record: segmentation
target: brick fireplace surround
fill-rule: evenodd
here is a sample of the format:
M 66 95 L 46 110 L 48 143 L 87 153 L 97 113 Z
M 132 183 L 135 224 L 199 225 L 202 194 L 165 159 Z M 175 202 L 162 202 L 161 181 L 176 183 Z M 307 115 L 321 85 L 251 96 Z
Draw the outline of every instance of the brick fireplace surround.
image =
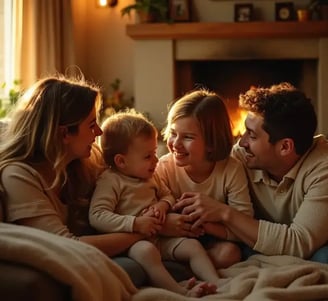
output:
M 139 24 L 127 26 L 127 33 L 134 41 L 134 71 L 135 77 L 134 88 L 136 109 L 148 113 L 158 128 L 163 128 L 167 111 L 167 104 L 176 97 L 176 78 L 177 74 L 176 65 L 177 61 L 225 60 L 271 60 L 278 59 L 315 60 L 315 70 L 303 70 L 304 78 L 301 87 L 314 101 L 318 115 L 318 133 L 328 134 L 328 21 L 311 21 L 307 22 L 261 22 L 239 23 L 187 23 L 165 24 Z

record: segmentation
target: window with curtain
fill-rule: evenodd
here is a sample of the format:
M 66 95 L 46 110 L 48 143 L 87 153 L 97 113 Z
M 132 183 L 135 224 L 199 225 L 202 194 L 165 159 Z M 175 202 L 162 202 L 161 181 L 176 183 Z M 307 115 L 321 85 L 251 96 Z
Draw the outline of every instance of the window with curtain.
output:
M 11 0 L 0 0 L 0 35 L 1 43 L 2 47 L 0 47 L 0 82 L 2 87 L 4 82 L 6 83 L 5 87 L 0 90 L 1 95 L 6 94 L 11 87 L 14 81 L 14 61 L 13 36 L 13 1 Z
M 19 94 L 19 80 L 15 76 L 15 71 L 14 73 L 15 66 L 15 62 L 14 55 L 15 51 L 14 42 L 15 37 L 14 33 L 13 10 L 14 0 L 0 0 L 0 38 L 1 42 L 0 53 L 0 119 L 5 118 L 12 105 L 17 101 Z
M 53 0 L 49 1 L 39 0 L 0 0 L 0 38 L 2 47 L 0 47 L 0 82 L 12 83 L 16 80 L 20 80 L 22 88 L 29 86 L 41 77 L 58 72 L 63 74 L 69 67 L 74 65 L 74 45 L 72 22 L 71 2 L 67 0 Z

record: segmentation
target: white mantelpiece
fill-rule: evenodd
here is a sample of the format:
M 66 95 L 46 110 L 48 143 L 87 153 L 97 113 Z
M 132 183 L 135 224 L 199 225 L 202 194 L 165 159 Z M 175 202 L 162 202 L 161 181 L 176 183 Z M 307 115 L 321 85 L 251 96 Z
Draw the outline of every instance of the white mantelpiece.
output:
M 134 71 L 135 77 L 135 104 L 137 109 L 144 112 L 148 112 L 155 124 L 160 128 L 164 125 L 168 103 L 175 98 L 175 62 L 181 60 L 237 60 L 260 59 L 317 59 L 317 88 L 311 96 L 317 98 L 318 126 L 318 132 L 328 134 L 328 21 L 319 21 L 317 22 L 278 22 L 251 22 L 246 24 L 234 23 L 187 23 L 170 25 L 166 24 L 150 24 L 128 25 L 127 30 L 128 35 L 135 39 L 135 67 Z

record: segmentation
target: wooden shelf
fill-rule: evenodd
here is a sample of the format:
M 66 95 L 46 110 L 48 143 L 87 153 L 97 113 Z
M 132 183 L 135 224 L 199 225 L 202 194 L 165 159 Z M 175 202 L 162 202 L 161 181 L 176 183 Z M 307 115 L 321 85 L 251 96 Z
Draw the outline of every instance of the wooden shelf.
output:
M 293 21 L 291 22 L 258 22 L 236 23 L 231 22 L 221 23 L 208 22 L 182 23 L 175 23 L 171 24 L 163 23 L 154 23 L 127 25 L 126 29 L 127 35 L 136 40 L 163 39 L 233 39 L 268 38 L 311 38 L 328 37 L 328 21 L 313 21 L 301 22 Z

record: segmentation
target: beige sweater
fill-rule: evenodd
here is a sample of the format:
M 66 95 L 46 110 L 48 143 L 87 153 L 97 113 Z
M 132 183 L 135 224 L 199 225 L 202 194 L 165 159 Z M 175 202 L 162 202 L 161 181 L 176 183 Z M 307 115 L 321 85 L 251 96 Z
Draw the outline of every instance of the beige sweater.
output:
M 256 218 L 260 219 L 258 238 L 256 243 L 254 249 L 266 255 L 293 255 L 303 258 L 307 258 L 317 249 L 328 242 L 328 141 L 322 136 L 316 137 L 312 147 L 285 176 L 282 181 L 278 183 L 271 179 L 266 172 L 259 170 L 250 170 L 245 167 L 248 177 L 250 185 L 252 200 L 254 204 Z M 243 154 L 243 149 L 236 145 L 234 149 L 234 155 L 237 157 L 245 164 L 245 160 Z
M 99 231 L 107 233 L 110 232 L 133 232 L 133 224 L 136 216 L 139 216 L 143 209 L 147 208 L 160 200 L 165 200 L 173 206 L 175 200 L 168 189 L 162 184 L 156 174 L 149 180 L 143 180 L 126 176 L 120 173 L 108 169 L 103 172 L 99 178 L 91 200 L 89 215 L 90 224 Z
M 5 192 L 4 204 L 6 209 L 5 215 L 6 221 L 12 223 L 25 218 L 30 220 L 30 226 L 56 234 L 67 237 L 74 237 L 66 225 L 68 216 L 67 206 L 63 204 L 57 196 L 48 189 L 48 185 L 39 173 L 29 165 L 19 162 L 15 162 L 5 167 L 2 172 L 1 177 L 1 183 Z

